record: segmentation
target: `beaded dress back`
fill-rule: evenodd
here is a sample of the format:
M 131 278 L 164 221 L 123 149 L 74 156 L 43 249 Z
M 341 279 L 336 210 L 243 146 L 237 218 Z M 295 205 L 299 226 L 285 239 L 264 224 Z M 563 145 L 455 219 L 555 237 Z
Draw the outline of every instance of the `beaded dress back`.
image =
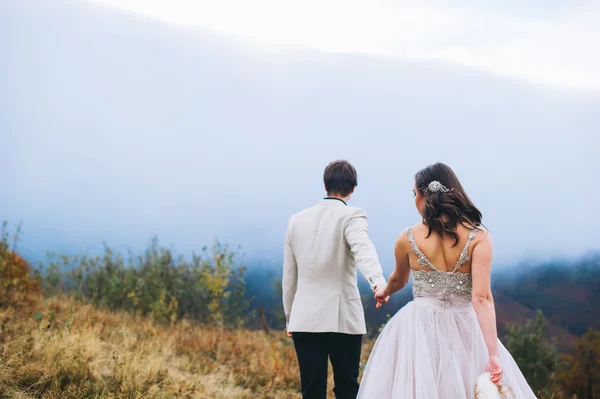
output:
M 440 270 L 433 265 L 421 251 L 416 244 L 412 228 L 408 228 L 406 232 L 414 254 L 418 256 L 418 264 L 431 270 L 413 270 L 413 294 L 414 298 L 428 296 L 460 296 L 471 297 L 472 289 L 472 278 L 471 273 L 458 272 L 461 266 L 470 261 L 469 252 L 470 245 L 474 238 L 477 230 L 473 228 L 470 232 L 466 243 L 460 254 L 458 261 L 452 271 L 446 271 Z

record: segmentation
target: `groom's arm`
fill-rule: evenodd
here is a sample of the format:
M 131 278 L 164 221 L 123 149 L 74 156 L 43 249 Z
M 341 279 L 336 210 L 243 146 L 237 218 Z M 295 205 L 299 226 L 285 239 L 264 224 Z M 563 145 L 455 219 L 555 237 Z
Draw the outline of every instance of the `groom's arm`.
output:
M 286 323 L 286 331 L 288 326 L 291 310 L 297 287 L 297 280 L 298 276 L 297 271 L 297 264 L 293 252 L 291 242 L 291 220 L 286 234 L 284 250 L 284 258 L 282 284 L 282 295 L 284 311 Z
M 368 232 L 368 225 L 366 213 L 360 209 L 356 208 L 353 213 L 346 222 L 344 230 L 345 238 L 354 256 L 358 268 L 363 276 L 369 283 L 373 291 L 379 287 L 384 287 L 386 284 L 386 280 L 383 276 L 383 272 L 374 246 L 369 237 Z

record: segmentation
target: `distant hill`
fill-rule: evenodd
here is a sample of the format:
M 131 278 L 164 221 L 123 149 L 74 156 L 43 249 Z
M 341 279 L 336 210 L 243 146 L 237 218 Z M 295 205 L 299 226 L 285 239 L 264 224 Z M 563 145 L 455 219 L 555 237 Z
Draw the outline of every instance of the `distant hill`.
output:
M 600 254 L 594 254 L 573 262 L 556 262 L 541 263 L 532 267 L 513 268 L 510 272 L 498 272 L 493 277 L 493 289 L 496 306 L 498 328 L 501 338 L 506 332 L 506 324 L 520 323 L 533 318 L 537 309 L 541 309 L 548 320 L 548 333 L 562 351 L 568 350 L 576 338 L 581 335 L 589 328 L 600 329 L 600 319 L 598 315 L 600 307 Z M 281 301 L 277 293 L 277 286 L 280 276 L 279 272 L 272 269 L 261 269 L 257 267 L 251 267 L 246 277 L 249 298 L 253 298 L 253 306 L 263 308 L 272 327 L 282 328 Z M 380 309 L 375 309 L 370 293 L 365 283 L 361 281 L 361 288 L 370 334 L 375 335 L 388 316 L 394 314 L 412 298 L 411 288 L 407 287 L 393 297 L 388 305 Z
M 573 333 L 579 335 L 585 332 L 590 326 L 596 329 L 600 328 L 600 319 L 597 314 L 600 307 L 600 255 L 596 254 L 579 261 L 573 265 L 557 262 L 538 266 L 523 271 L 511 279 L 499 280 L 496 288 L 507 296 L 516 300 L 529 308 L 540 308 L 553 323 L 558 324 L 568 329 Z

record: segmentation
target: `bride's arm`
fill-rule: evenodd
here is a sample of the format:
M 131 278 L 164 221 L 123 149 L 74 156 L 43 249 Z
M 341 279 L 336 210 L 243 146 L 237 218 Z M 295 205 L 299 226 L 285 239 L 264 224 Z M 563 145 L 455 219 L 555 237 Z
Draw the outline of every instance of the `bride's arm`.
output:
M 483 232 L 481 241 L 477 242 L 473 249 L 471 270 L 473 282 L 472 302 L 477 315 L 478 321 L 484 337 L 489 354 L 490 360 L 488 367 L 491 364 L 498 367 L 493 367 L 492 379 L 495 383 L 500 379 L 502 372 L 498 359 L 499 353 L 495 309 L 490 280 L 492 257 L 492 243 L 491 238 L 488 232 Z
M 396 263 L 395 269 L 389 278 L 386 286 L 384 290 L 384 295 L 389 296 L 405 287 L 409 281 L 410 273 L 410 268 L 408 255 L 409 253 L 409 242 L 406 233 L 402 233 L 395 244 L 394 251 Z

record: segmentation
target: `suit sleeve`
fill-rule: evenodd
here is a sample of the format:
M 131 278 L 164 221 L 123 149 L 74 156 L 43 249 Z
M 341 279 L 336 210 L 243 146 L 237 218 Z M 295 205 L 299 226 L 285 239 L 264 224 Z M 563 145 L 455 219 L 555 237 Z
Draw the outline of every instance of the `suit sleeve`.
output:
M 284 250 L 283 272 L 282 283 L 282 293 L 283 305 L 286 323 L 286 330 L 288 325 L 293 302 L 297 288 L 297 277 L 298 279 L 297 264 L 293 252 L 291 241 L 291 222 L 289 223 L 286 235 Z
M 383 276 L 383 272 L 375 248 L 368 235 L 368 227 L 367 216 L 364 211 L 357 209 L 349 218 L 345 224 L 344 233 L 345 238 L 354 256 L 357 267 L 363 276 L 369 283 L 373 291 L 377 287 L 382 287 L 386 285 L 386 280 Z

